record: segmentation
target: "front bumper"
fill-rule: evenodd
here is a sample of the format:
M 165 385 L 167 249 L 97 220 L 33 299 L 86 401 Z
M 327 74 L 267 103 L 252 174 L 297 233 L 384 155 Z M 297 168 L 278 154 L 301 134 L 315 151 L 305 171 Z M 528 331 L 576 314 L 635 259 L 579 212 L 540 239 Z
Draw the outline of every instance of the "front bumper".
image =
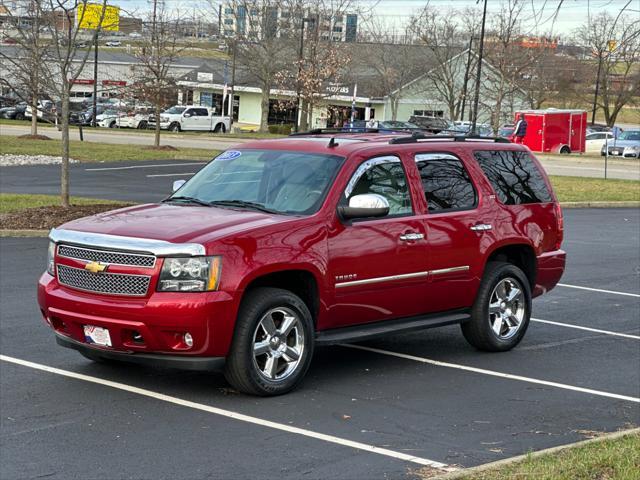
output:
M 49 273 L 43 273 L 38 286 L 38 300 L 44 320 L 56 333 L 58 337 L 69 341 L 71 345 L 79 344 L 90 351 L 100 355 L 113 354 L 122 354 L 128 359 L 142 355 L 178 356 L 192 359 L 196 357 L 225 357 L 229 349 L 234 329 L 236 305 L 234 296 L 222 291 L 196 293 L 152 292 L 145 297 L 130 297 L 103 295 L 75 290 L 61 285 Z M 108 329 L 112 347 L 103 347 L 87 343 L 84 334 L 84 325 L 96 326 Z M 193 338 L 193 347 L 188 347 L 184 342 L 184 335 L 187 331 Z
M 155 367 L 168 368 L 175 368 L 183 370 L 207 371 L 218 370 L 223 368 L 225 361 L 224 357 L 201 357 L 170 355 L 149 354 L 129 352 L 122 352 L 93 347 L 85 343 L 79 342 L 59 333 L 56 333 L 56 342 L 60 345 L 64 347 L 76 350 L 90 357 L 95 357 L 108 360 L 113 360 Z

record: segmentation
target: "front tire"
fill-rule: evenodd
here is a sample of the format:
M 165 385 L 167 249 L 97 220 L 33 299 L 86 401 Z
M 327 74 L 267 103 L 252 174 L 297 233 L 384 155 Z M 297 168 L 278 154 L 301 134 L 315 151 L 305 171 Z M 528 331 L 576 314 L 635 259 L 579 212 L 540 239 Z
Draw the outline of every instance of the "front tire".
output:
M 529 282 L 522 270 L 512 264 L 503 262 L 490 262 L 487 267 L 471 312 L 471 320 L 460 325 L 465 338 L 471 345 L 481 350 L 494 352 L 511 350 L 521 341 L 525 334 L 530 320 L 531 310 L 531 291 Z
M 179 132 L 181 131 L 180 124 L 176 122 L 174 123 L 172 123 L 169 127 L 169 131 L 178 133 Z
M 312 317 L 305 303 L 297 296 L 286 290 L 275 288 L 257 288 L 247 293 L 241 304 L 231 349 L 226 361 L 225 376 L 228 382 L 239 391 L 249 394 L 263 396 L 281 395 L 293 390 L 301 381 L 309 368 L 314 348 L 314 330 Z
M 140 129 L 147 129 L 148 127 L 148 125 L 146 121 L 140 121 L 137 128 Z

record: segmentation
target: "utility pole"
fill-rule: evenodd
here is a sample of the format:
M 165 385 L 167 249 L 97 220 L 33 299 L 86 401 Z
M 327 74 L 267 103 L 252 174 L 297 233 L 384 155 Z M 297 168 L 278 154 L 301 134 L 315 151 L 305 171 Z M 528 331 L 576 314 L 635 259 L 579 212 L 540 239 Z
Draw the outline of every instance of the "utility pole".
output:
M 483 55 L 484 43 L 485 28 L 487 5 L 487 0 L 484 0 L 483 12 L 479 47 L 478 62 L 476 79 L 475 92 L 473 115 L 471 135 L 476 135 L 477 129 L 477 124 L 479 100 L 481 77 Z
M 468 89 L 468 85 L 469 75 L 471 67 L 471 55 L 472 51 L 473 35 L 471 35 L 469 41 L 467 61 L 465 68 L 464 80 L 463 85 L 462 100 L 461 111 L 459 116 L 460 120 L 464 120 L 464 116 L 466 104 Z
M 309 20 L 303 16 L 301 19 L 300 36 L 300 40 L 298 62 L 298 70 L 296 85 L 296 95 L 297 99 L 296 104 L 296 115 L 295 132 L 299 131 L 300 118 L 301 114 L 301 98 L 300 79 L 302 71 L 302 67 L 304 51 L 304 29 L 305 23 Z
M 233 116 L 234 112 L 234 90 L 235 86 L 236 64 L 236 55 L 237 41 L 237 37 L 234 37 L 233 42 L 233 47 L 232 70 L 230 95 L 230 108 L 229 106 L 230 114 L 229 112 L 230 120 L 230 132 L 233 125 L 234 120 Z
M 597 101 L 599 93 L 600 79 L 601 75 L 602 61 L 604 52 L 600 52 L 599 57 L 598 65 L 596 82 L 595 87 L 595 91 L 593 104 L 591 124 L 595 124 L 595 120 L 597 108 Z

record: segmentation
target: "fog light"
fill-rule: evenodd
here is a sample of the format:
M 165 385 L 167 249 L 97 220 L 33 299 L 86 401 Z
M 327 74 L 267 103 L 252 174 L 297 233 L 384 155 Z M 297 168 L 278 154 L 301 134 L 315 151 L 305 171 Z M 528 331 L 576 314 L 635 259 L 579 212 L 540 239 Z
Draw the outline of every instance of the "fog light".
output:
M 193 345 L 193 339 L 191 334 L 187 332 L 187 333 L 184 334 L 184 342 L 188 347 L 192 347 Z

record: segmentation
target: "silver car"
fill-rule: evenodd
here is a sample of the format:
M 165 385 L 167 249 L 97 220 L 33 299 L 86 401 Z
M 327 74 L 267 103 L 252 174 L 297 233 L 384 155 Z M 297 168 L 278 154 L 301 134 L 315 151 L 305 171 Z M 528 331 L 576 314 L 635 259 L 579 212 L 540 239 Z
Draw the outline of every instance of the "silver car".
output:
M 602 146 L 601 153 L 603 157 L 606 153 L 606 148 L 608 148 L 608 154 L 611 156 L 618 156 L 628 158 L 640 158 L 640 130 L 625 130 L 615 139 Z

